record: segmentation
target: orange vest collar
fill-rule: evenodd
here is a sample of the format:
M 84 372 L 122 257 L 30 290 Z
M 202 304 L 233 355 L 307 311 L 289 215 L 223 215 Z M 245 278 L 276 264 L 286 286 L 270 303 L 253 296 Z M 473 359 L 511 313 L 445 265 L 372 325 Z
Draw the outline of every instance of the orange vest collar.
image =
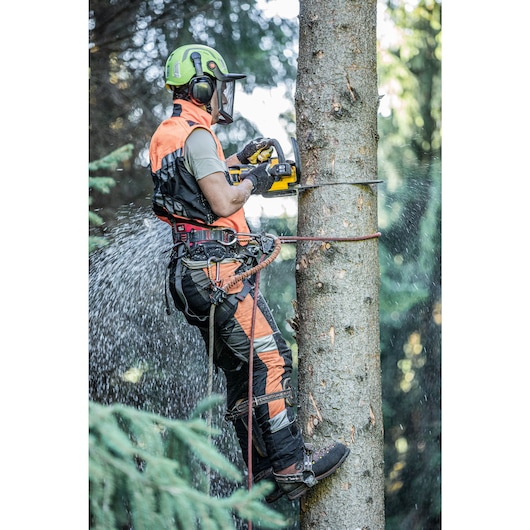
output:
M 197 123 L 207 127 L 207 128 L 211 128 L 211 115 L 207 111 L 196 105 L 188 101 L 180 99 L 175 99 L 173 104 L 178 104 L 182 106 L 184 116 L 186 119 L 190 119 Z

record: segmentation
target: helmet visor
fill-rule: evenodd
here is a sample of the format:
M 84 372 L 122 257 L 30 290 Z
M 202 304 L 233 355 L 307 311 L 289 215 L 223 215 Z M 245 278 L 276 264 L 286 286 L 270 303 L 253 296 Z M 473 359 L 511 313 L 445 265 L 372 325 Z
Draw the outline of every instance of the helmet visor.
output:
M 228 80 L 224 81 L 216 80 L 216 86 L 218 99 L 219 115 L 218 124 L 229 124 L 233 122 L 234 97 L 235 95 L 235 79 L 233 80 Z

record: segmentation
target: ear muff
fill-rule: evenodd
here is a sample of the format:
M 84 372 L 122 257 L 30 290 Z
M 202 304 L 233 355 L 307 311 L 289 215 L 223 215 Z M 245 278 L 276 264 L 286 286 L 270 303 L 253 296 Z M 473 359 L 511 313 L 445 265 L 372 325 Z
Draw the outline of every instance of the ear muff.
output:
M 197 52 L 193 52 L 190 57 L 194 65 L 196 73 L 196 77 L 192 78 L 189 84 L 189 96 L 192 101 L 197 104 L 202 105 L 209 103 L 213 95 L 215 89 L 213 80 L 204 74 L 201 63 L 201 55 Z
M 189 94 L 190 98 L 194 103 L 202 105 L 209 103 L 213 95 L 214 89 L 213 81 L 209 78 L 205 76 L 201 77 L 196 77 L 191 80 L 189 86 Z

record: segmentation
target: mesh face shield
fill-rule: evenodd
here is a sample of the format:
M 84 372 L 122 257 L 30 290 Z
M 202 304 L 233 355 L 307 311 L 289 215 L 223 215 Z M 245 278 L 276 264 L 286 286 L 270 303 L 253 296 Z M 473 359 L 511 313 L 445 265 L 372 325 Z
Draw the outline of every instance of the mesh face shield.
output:
M 215 61 L 212 60 L 207 62 L 207 69 L 214 75 L 216 82 L 216 89 L 218 101 L 219 115 L 218 123 L 226 125 L 233 122 L 233 116 L 235 89 L 235 80 L 246 78 L 246 74 L 227 73 L 223 73 L 219 68 Z
M 234 99 L 235 95 L 235 79 L 223 81 L 216 80 L 216 88 L 218 101 L 219 115 L 218 124 L 229 124 L 233 122 Z

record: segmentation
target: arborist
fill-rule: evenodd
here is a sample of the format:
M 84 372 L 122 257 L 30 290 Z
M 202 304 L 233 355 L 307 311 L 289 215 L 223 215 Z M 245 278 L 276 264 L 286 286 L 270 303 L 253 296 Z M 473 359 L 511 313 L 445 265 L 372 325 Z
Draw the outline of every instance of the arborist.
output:
M 233 421 L 244 459 L 255 482 L 266 479 L 275 482 L 275 489 L 266 499 L 271 503 L 286 493 L 290 500 L 298 498 L 319 481 L 335 472 L 348 456 L 349 448 L 338 442 L 316 451 L 304 443 L 301 432 L 295 421 L 293 392 L 291 387 L 292 353 L 281 334 L 266 301 L 256 286 L 256 274 L 244 275 L 256 269 L 263 257 L 271 253 L 274 243 L 265 235 L 252 234 L 247 224 L 243 207 L 251 194 L 262 194 L 271 187 L 274 177 L 267 162 L 272 152 L 270 139 L 258 138 L 245 145 L 241 151 L 225 160 L 221 143 L 212 129 L 213 124 L 232 124 L 236 80 L 246 78 L 245 74 L 229 73 L 224 60 L 216 50 L 204 45 L 192 44 L 177 48 L 168 57 L 165 69 L 165 86 L 173 94 L 173 114 L 159 125 L 150 142 L 150 170 L 154 185 L 152 204 L 155 216 L 172 226 L 173 249 L 168 268 L 168 285 L 174 304 L 184 315 L 188 323 L 200 329 L 208 351 L 213 351 L 213 362 L 225 373 L 227 386 L 227 419 Z M 242 175 L 240 184 L 234 186 L 229 177 L 228 166 L 251 163 L 257 166 Z

